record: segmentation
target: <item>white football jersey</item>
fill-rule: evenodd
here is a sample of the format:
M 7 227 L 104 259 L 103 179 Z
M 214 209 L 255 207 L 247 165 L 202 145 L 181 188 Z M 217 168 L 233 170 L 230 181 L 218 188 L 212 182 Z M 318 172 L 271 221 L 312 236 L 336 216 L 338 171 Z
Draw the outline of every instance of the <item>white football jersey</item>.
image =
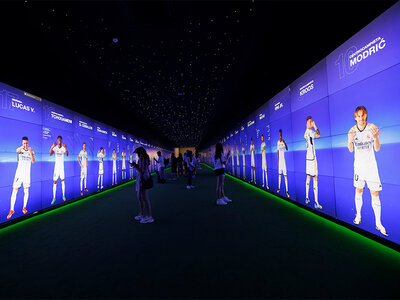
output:
M 83 168 L 87 167 L 87 161 L 88 163 L 87 159 L 88 159 L 87 151 L 85 151 L 81 150 L 79 154 L 80 162 L 81 160 L 82 167 L 85 167 Z
M 355 137 L 353 141 L 354 147 L 354 158 L 355 156 L 354 167 L 357 169 L 361 169 L 367 166 L 376 165 L 376 161 L 374 147 L 374 139 L 372 135 L 371 130 L 373 128 L 371 124 L 367 124 L 364 130 L 360 131 L 356 125 L 354 128 L 356 133 Z
M 63 167 L 64 165 L 64 155 L 66 152 L 66 151 L 65 147 L 62 146 L 60 147 L 59 148 L 57 144 L 52 150 L 54 151 L 55 157 L 55 167 Z
M 255 151 L 255 149 L 254 144 L 252 145 L 250 145 L 250 152 L 252 156 L 254 155 Z
M 286 147 L 284 142 L 282 141 L 278 141 L 277 144 L 277 148 L 279 155 L 279 160 L 283 160 L 285 159 L 284 154 L 286 150 Z
M 103 164 L 103 160 L 105 156 L 103 153 L 99 152 L 97 155 L 99 161 L 100 162 L 98 163 L 102 165 Z
M 16 172 L 20 174 L 22 173 L 26 173 L 30 174 L 32 160 L 32 156 L 28 149 L 26 150 L 22 149 L 17 155 L 18 163 L 17 170 Z
M 261 154 L 265 155 L 266 153 L 266 146 L 265 142 L 262 142 L 261 145 Z
M 308 128 L 305 132 L 304 137 L 306 141 L 307 147 L 307 152 L 306 159 L 309 160 L 314 160 L 316 157 L 315 145 L 314 140 L 315 133 L 313 130 L 309 129 Z

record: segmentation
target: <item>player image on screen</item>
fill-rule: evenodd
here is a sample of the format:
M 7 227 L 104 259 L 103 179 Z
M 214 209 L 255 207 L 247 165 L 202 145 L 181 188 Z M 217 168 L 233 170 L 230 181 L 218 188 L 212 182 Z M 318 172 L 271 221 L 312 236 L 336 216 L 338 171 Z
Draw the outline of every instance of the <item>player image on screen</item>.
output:
M 283 173 L 285 180 L 286 193 L 287 197 L 290 197 L 288 191 L 287 168 L 286 170 L 286 166 L 285 157 L 284 155 L 285 151 L 288 151 L 288 147 L 285 141 L 282 137 L 282 129 L 279 129 L 279 139 L 277 143 L 277 150 L 278 170 L 279 177 L 278 182 L 278 188 L 277 193 L 280 193 L 281 181 L 281 177 L 282 173 Z
M 125 159 L 126 161 L 126 156 L 125 149 L 123 149 L 121 157 L 122 157 L 122 180 L 125 180 L 126 178 L 126 164 Z
M 251 138 L 250 152 L 251 158 L 251 183 L 252 181 L 255 185 L 256 184 L 255 169 L 255 147 L 253 142 L 253 138 Z
M 117 166 L 116 168 L 117 156 L 115 150 L 116 149 L 113 149 L 112 158 L 113 163 L 112 178 L 112 185 L 117 184 Z M 114 182 L 115 179 L 115 184 Z
M 239 151 L 237 143 L 236 145 L 236 164 L 237 170 L 236 170 L 237 172 L 238 177 L 239 175 L 239 168 L 240 164 L 239 159 Z
M 23 183 L 24 193 L 24 200 L 22 212 L 25 214 L 27 213 L 27 205 L 29 194 L 29 190 L 31 178 L 30 174 L 31 168 L 31 164 L 35 163 L 35 158 L 33 149 L 29 146 L 29 142 L 27 137 L 22 137 L 22 146 L 16 149 L 18 164 L 14 179 L 13 185 L 13 189 L 10 202 L 10 210 L 7 219 L 10 219 L 15 211 L 15 204 L 18 190 Z
M 232 174 L 233 175 L 235 175 L 234 166 L 234 152 L 232 148 L 231 162 Z M 232 147 L 233 149 L 233 146 Z
M 54 154 L 55 154 L 55 164 L 53 178 L 53 199 L 51 203 L 52 204 L 54 204 L 56 200 L 56 196 L 57 184 L 58 178 L 60 178 L 62 187 L 63 201 L 66 201 L 65 194 L 65 184 L 64 179 L 65 181 L 64 166 L 64 153 L 67 157 L 68 156 L 68 152 L 66 144 L 62 144 L 62 137 L 58 135 L 57 140 L 57 144 L 53 143 L 50 149 L 50 156 Z
M 367 123 L 367 109 L 363 106 L 358 106 L 355 110 L 354 117 L 357 124 L 352 127 L 348 133 L 348 148 L 350 152 L 354 152 L 354 186 L 356 190 L 355 195 L 356 216 L 353 222 L 357 225 L 361 223 L 361 210 L 363 202 L 362 198 L 364 186 L 366 182 L 371 194 L 371 204 L 374 212 L 375 218 L 376 229 L 380 231 L 382 235 L 389 236 L 381 222 L 381 203 L 379 197 L 379 193 L 382 189 L 377 164 L 374 151 L 379 151 L 381 146 L 379 139 L 380 127 L 378 130 L 377 126 L 371 123 Z
M 105 150 L 102 146 L 98 152 L 97 156 L 99 161 L 99 171 L 98 180 L 98 184 L 97 188 L 103 189 L 103 182 L 104 168 L 103 161 L 106 155 Z
M 268 182 L 267 172 L 267 168 L 266 149 L 266 142 L 265 144 L 263 133 L 261 136 L 261 147 L 262 165 L 262 176 L 263 180 L 262 187 L 267 187 L 265 188 L 269 189 Z
M 320 132 L 316 125 L 311 116 L 306 117 L 306 126 L 307 128 L 305 132 L 304 137 L 306 141 L 307 148 L 306 161 L 306 172 L 307 176 L 306 183 L 306 198 L 305 203 L 307 204 L 310 202 L 309 197 L 309 192 L 310 180 L 313 176 L 313 182 L 314 198 L 315 202 L 314 207 L 317 209 L 322 209 L 322 207 L 318 201 L 318 182 L 317 178 L 318 174 L 318 170 L 317 163 L 315 147 L 315 139 L 320 138 Z M 315 131 L 311 129 L 314 127 Z
M 129 179 L 132 180 L 133 178 L 133 165 L 132 167 L 133 160 L 133 156 L 131 151 L 129 156 L 130 170 L 130 175 Z
M 244 143 L 242 140 L 242 154 L 243 170 L 243 179 L 246 179 L 245 172 L 245 152 Z
M 86 149 L 86 143 L 83 143 L 82 147 L 83 147 L 78 156 L 78 161 L 81 168 L 80 181 L 80 192 L 82 196 L 83 194 L 83 180 L 84 182 L 84 191 L 87 192 L 88 192 L 87 185 L 87 171 L 88 161 L 88 157 Z

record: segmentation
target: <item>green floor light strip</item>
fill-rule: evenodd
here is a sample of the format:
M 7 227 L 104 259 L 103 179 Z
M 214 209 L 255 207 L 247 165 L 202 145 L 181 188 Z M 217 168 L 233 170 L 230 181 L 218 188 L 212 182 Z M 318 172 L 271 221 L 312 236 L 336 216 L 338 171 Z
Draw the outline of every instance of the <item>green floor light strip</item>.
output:
M 333 229 L 342 233 L 348 238 L 357 239 L 357 242 L 362 243 L 368 248 L 372 248 L 377 251 L 383 251 L 384 255 L 388 255 L 392 258 L 396 260 L 400 263 L 400 253 L 390 247 L 380 243 L 365 236 L 346 227 L 336 223 L 307 209 L 303 208 L 289 200 L 279 197 L 259 187 L 253 185 L 233 176 L 229 174 L 225 173 L 225 176 L 243 185 L 267 196 L 272 199 L 277 200 L 282 204 L 285 204 L 288 208 L 295 209 L 301 212 L 306 216 L 312 218 L 316 222 L 321 223 L 329 229 Z M 215 169 L 204 163 L 201 164 L 212 170 Z
M 89 200 L 113 191 L 133 183 L 136 182 L 136 179 L 120 184 L 114 187 L 110 187 L 103 191 L 95 192 L 92 194 L 82 198 L 72 199 L 71 200 L 53 207 L 46 208 L 41 211 L 33 212 L 28 215 L 27 218 L 21 220 L 15 219 L 15 223 L 7 224 L 7 222 L 5 223 L 3 228 L 0 229 L 0 234 L 8 233 L 14 230 L 19 229 L 33 222 L 39 221 L 42 218 L 47 216 L 51 213 L 59 213 L 60 211 L 64 211 L 69 208 L 69 209 L 74 207 L 78 204 L 81 204 Z
M 65 209 L 74 207 L 78 204 L 84 203 L 86 199 L 87 200 L 92 199 L 96 197 L 113 191 L 120 188 L 136 182 L 136 179 L 120 184 L 116 186 L 107 188 L 103 191 L 95 192 L 85 197 L 81 197 L 67 201 L 67 202 L 43 209 L 36 212 L 33 212 L 19 220 L 19 218 L 12 221 L 1 224 L 0 235 L 6 233 L 22 228 L 25 225 L 30 224 L 30 222 L 37 221 L 42 217 L 47 216 L 51 213 L 58 213 L 62 210 L 65 211 Z M 150 173 L 153 177 L 156 173 L 156 172 Z M 170 168 L 166 168 L 165 171 L 171 170 Z

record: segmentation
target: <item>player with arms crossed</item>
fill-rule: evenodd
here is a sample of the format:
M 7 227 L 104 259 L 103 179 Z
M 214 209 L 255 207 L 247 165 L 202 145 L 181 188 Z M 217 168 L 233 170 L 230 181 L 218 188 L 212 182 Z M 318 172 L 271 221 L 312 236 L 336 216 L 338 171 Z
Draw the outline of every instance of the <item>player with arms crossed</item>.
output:
M 269 189 L 268 182 L 267 173 L 267 169 L 266 150 L 266 142 L 265 144 L 263 133 L 261 136 L 261 150 L 262 162 L 262 166 L 263 182 L 262 187 L 267 187 L 265 188 Z
M 117 184 L 117 166 L 116 168 L 117 156 L 115 150 L 116 149 L 113 149 L 112 158 L 113 163 L 112 180 L 112 185 Z M 115 179 L 115 184 L 114 182 Z
M 126 161 L 126 156 L 125 149 L 123 149 L 122 153 L 121 157 L 122 155 L 122 180 L 125 180 L 126 178 L 126 164 L 125 159 Z
M 317 178 L 318 174 L 318 170 L 317 163 L 315 147 L 315 139 L 321 138 L 320 131 L 316 126 L 314 121 L 313 121 L 311 116 L 308 116 L 306 120 L 306 126 L 307 128 L 305 132 L 304 137 L 306 141 L 307 146 L 306 163 L 306 172 L 307 176 L 306 185 L 306 198 L 305 203 L 307 204 L 310 202 L 309 197 L 309 190 L 310 180 L 313 176 L 313 182 L 314 198 L 315 202 L 314 207 L 317 209 L 322 209 L 322 207 L 318 201 L 318 182 Z M 315 131 L 311 129 L 314 127 Z
M 379 193 L 382 189 L 377 164 L 374 151 L 379 151 L 381 146 L 379 139 L 380 127 L 378 130 L 377 126 L 371 123 L 367 123 L 367 109 L 363 106 L 358 106 L 355 111 L 354 117 L 357 124 L 350 129 L 348 133 L 348 148 L 350 152 L 354 152 L 354 186 L 356 189 L 355 196 L 356 216 L 353 222 L 357 225 L 361 223 L 361 210 L 363 202 L 362 198 L 364 186 L 366 182 L 371 194 L 371 202 L 375 217 L 376 229 L 380 231 L 384 236 L 388 236 L 385 228 L 381 222 L 381 203 L 379 197 Z
M 11 204 L 9 213 L 6 219 L 10 219 L 15 211 L 14 209 L 18 190 L 23 183 L 24 193 L 24 200 L 22 212 L 25 214 L 27 213 L 27 203 L 29 195 L 29 190 L 31 178 L 30 177 L 31 164 L 35 163 L 35 158 L 33 149 L 29 146 L 29 142 L 27 137 L 22 137 L 22 146 L 16 149 L 17 156 L 18 160 L 18 164 L 14 179 L 13 185 L 13 189 L 11 197 Z
M 80 183 L 80 187 L 81 195 L 83 195 L 83 180 L 84 182 L 84 191 L 88 192 L 87 185 L 87 171 L 88 161 L 88 157 L 86 149 L 86 143 L 83 143 L 83 148 L 80 152 L 78 156 L 78 161 L 81 168 Z
M 285 157 L 284 155 L 285 151 L 288 151 L 288 147 L 285 141 L 282 137 L 282 129 L 279 129 L 279 139 L 277 143 L 277 155 L 279 175 L 278 184 L 278 188 L 277 193 L 280 193 L 281 179 L 282 172 L 283 173 L 285 180 L 286 194 L 288 198 L 290 197 L 288 191 L 287 168 L 286 170 L 286 166 Z
M 58 178 L 60 178 L 62 186 L 63 201 L 66 201 L 65 194 L 65 185 L 64 178 L 65 180 L 64 167 L 64 153 L 67 157 L 68 156 L 68 152 L 66 144 L 62 144 L 62 137 L 58 135 L 57 140 L 57 144 L 53 143 L 50 150 L 50 156 L 54 154 L 55 154 L 55 165 L 53 177 L 54 184 L 53 185 L 53 199 L 51 203 L 52 204 L 54 204 L 56 200 L 56 196 L 57 184 Z
M 104 150 L 102 146 L 98 152 L 97 156 L 99 161 L 99 171 L 98 180 L 98 184 L 97 188 L 103 189 L 103 180 L 104 170 L 103 161 L 106 155 L 105 152 L 105 148 Z M 100 183 L 101 180 L 101 185 Z

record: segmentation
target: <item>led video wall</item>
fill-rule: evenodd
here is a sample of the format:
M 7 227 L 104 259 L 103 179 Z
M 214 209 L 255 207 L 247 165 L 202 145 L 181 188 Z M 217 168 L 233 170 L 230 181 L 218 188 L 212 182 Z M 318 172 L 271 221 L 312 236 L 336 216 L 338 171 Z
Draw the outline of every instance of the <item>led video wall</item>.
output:
M 388 10 L 271 99 L 228 133 L 221 139 L 226 153 L 230 150 L 232 156 L 229 160 L 227 171 L 235 176 L 300 203 L 399 244 L 400 240 L 400 202 L 398 198 L 400 191 L 400 174 L 397 170 L 400 163 L 400 4 L 399 2 Z M 206 150 L 207 161 L 211 164 L 214 151 L 214 147 Z
M 7 85 L 0 82 L 0 200 L 0 224 L 31 213 L 90 194 L 120 183 L 135 179 L 135 170 L 131 168 L 129 162 L 137 161 L 137 156 L 133 152 L 135 148 L 141 146 L 146 149 L 152 161 L 151 166 L 151 171 L 155 171 L 155 162 L 153 158 L 157 157 L 157 151 L 162 151 L 165 157 L 169 157 L 172 152 L 152 145 L 143 140 L 55 104 Z

